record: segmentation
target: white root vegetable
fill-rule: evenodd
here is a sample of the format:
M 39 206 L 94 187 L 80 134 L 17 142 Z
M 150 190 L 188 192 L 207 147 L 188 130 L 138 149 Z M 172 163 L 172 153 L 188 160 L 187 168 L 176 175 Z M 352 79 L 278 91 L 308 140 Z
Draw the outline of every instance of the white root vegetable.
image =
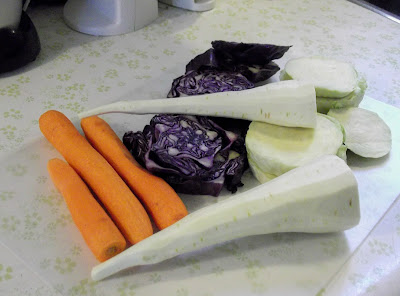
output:
M 321 158 L 304 166 L 292 170 L 271 181 L 207 207 L 197 210 L 171 226 L 147 238 L 114 257 L 93 268 L 92 275 L 93 280 L 101 280 L 122 270 L 138 265 L 154 264 L 181 254 L 197 250 L 209 246 L 234 239 L 247 236 L 279 232 L 299 232 L 320 233 L 342 231 L 358 224 L 360 218 L 359 201 L 357 182 L 351 170 L 344 161 L 336 156 L 330 155 Z
M 360 108 L 350 107 L 352 108 L 332 109 L 328 112 L 328 115 L 338 120 L 344 128 L 346 135 L 345 144 L 348 148 L 350 150 L 363 157 L 374 158 L 378 158 L 384 156 L 390 152 L 392 144 L 392 140 L 391 131 L 388 125 L 374 112 Z
M 159 113 L 176 114 L 186 114 L 212 116 L 235 118 L 266 122 L 277 125 L 298 127 L 313 128 L 316 122 L 316 98 L 314 86 L 306 83 L 295 81 L 282 81 L 280 82 L 272 83 L 248 90 L 224 92 L 179 98 L 147 100 L 122 101 L 102 106 L 96 108 L 79 114 L 80 118 L 107 113 L 155 114 Z

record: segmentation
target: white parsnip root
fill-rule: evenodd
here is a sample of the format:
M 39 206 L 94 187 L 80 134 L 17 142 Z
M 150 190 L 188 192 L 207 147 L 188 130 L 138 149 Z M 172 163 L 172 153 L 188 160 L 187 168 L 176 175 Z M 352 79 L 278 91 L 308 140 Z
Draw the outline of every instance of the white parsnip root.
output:
M 280 232 L 298 232 L 319 233 L 343 231 L 358 224 L 360 217 L 358 189 L 357 182 L 351 170 L 343 160 L 332 154 L 318 159 L 310 163 L 292 170 L 268 182 L 240 194 L 235 195 L 220 202 L 195 211 L 171 226 L 147 238 L 114 257 L 93 268 L 92 273 L 93 280 L 100 280 L 125 269 L 138 265 L 154 264 L 181 254 L 197 250 L 209 246 L 234 239 L 247 236 Z
M 83 112 L 79 114 L 79 118 L 108 113 L 154 114 L 162 113 L 171 114 L 184 114 L 213 116 L 243 119 L 254 121 L 260 121 L 283 126 L 313 128 L 316 123 L 316 100 L 315 89 L 313 85 L 301 82 L 291 80 L 289 81 L 282 81 L 261 86 L 252 89 L 240 91 L 234 91 L 167 99 L 122 101 L 98 107 L 88 111 Z

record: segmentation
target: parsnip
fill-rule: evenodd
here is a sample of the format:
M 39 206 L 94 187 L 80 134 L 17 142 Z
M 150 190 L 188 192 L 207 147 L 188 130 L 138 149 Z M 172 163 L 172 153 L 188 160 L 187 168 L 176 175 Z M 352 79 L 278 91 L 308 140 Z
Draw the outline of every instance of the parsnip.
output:
M 245 119 L 253 121 L 260 121 L 283 126 L 313 128 L 316 123 L 316 101 L 315 88 L 310 84 L 292 80 L 288 81 L 282 81 L 261 86 L 248 90 L 224 92 L 179 98 L 144 100 L 122 101 L 98 107 L 91 110 L 80 113 L 80 118 L 107 113 L 155 114 L 161 113 L 174 114 L 186 114 L 212 116 Z
M 279 232 L 301 232 L 318 233 L 342 231 L 358 224 L 360 217 L 359 202 L 357 182 L 351 170 L 343 160 L 330 154 L 301 167 L 292 170 L 270 181 L 245 192 L 231 197 L 213 205 L 205 207 L 190 214 L 171 226 L 147 238 L 107 261 L 93 268 L 92 273 L 93 280 L 99 280 L 133 266 L 157 263 L 175 256 L 234 239 L 247 236 Z

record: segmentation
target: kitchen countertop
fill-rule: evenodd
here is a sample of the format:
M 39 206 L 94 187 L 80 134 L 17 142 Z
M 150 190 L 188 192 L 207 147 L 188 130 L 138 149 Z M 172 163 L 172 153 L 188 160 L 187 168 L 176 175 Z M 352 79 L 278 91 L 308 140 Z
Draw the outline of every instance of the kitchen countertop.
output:
M 282 67 L 289 58 L 310 55 L 320 55 L 351 62 L 368 83 L 367 96 L 394 107 L 367 101 L 367 107 L 380 109 L 390 108 L 390 114 L 399 114 L 400 100 L 400 25 L 350 2 L 309 0 L 298 1 L 218 0 L 216 8 L 210 12 L 197 13 L 160 5 L 158 19 L 146 28 L 126 35 L 107 37 L 95 37 L 72 31 L 62 21 L 62 7 L 36 7 L 27 11 L 37 29 L 43 47 L 36 61 L 20 70 L 0 75 L 0 163 L 44 144 L 36 142 L 41 136 L 38 126 L 38 118 L 45 110 L 56 109 L 75 119 L 77 113 L 98 105 L 122 99 L 137 98 L 149 99 L 165 97 L 173 79 L 183 74 L 186 63 L 196 55 L 208 49 L 212 40 L 266 43 L 293 46 L 282 58 L 276 61 Z M 37 245 L 34 223 L 43 223 L 42 218 L 33 212 L 26 212 L 25 216 L 0 216 L 0 295 L 103 295 L 102 290 L 85 277 L 70 286 L 61 280 L 76 271 L 78 255 L 85 251 L 76 245 L 65 253 L 64 257 L 50 257 L 45 254 L 32 254 L 33 259 L 27 260 L 23 248 L 16 247 L 12 242 L 22 241 L 26 244 Z M 357 246 L 351 246 L 352 256 L 343 261 L 322 288 L 306 276 L 297 283 L 299 294 L 340 295 L 400 295 L 400 220 L 400 201 L 396 200 L 383 209 L 383 215 Z M 234 244 L 225 252 L 242 257 L 247 279 L 253 294 L 269 294 L 264 284 L 271 281 L 257 279 L 257 273 L 264 268 L 261 263 L 244 258 L 246 254 L 240 253 Z M 115 289 L 115 295 L 141 295 L 141 285 L 126 277 Z M 184 257 L 177 265 L 186 268 L 188 283 L 197 275 L 201 264 L 196 257 Z M 173 290 L 165 290 L 168 295 L 221 295 L 211 291 L 201 293 L 181 283 Z M 71 223 L 61 205 L 50 196 L 43 196 L 49 206 L 62 213 L 61 218 L 54 218 L 54 224 Z M 11 190 L 2 188 L 5 183 L 0 184 L 0 213 L 10 201 L 17 198 Z M 288 236 L 276 235 L 270 240 L 275 244 L 281 242 L 286 250 L 293 252 L 290 246 L 293 242 Z M 325 247 L 325 255 L 330 258 L 342 249 L 332 237 L 332 244 Z M 7 166 L 5 170 L 16 175 L 24 173 L 25 168 L 20 165 L 15 167 Z M 155 268 L 148 281 L 153 284 L 164 281 Z M 51 187 L 43 171 L 34 182 Z M 217 266 L 212 275 L 223 278 L 224 271 Z M 60 277 L 46 278 L 42 274 L 56 273 Z M 13 234 L 19 230 L 23 233 L 18 237 Z M 279 258 L 284 252 L 278 252 L 275 257 Z M 302 255 L 290 253 L 293 258 Z

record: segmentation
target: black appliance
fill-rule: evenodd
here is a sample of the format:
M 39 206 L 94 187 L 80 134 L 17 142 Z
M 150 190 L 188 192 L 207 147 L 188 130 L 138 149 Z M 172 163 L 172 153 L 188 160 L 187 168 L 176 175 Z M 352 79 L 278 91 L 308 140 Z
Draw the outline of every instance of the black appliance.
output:
M 22 10 L 21 19 L 18 28 L 14 29 L 10 28 L 4 28 L 0 29 L 0 73 L 8 72 L 22 67 L 36 59 L 41 49 L 39 37 L 35 27 L 28 15 Z

